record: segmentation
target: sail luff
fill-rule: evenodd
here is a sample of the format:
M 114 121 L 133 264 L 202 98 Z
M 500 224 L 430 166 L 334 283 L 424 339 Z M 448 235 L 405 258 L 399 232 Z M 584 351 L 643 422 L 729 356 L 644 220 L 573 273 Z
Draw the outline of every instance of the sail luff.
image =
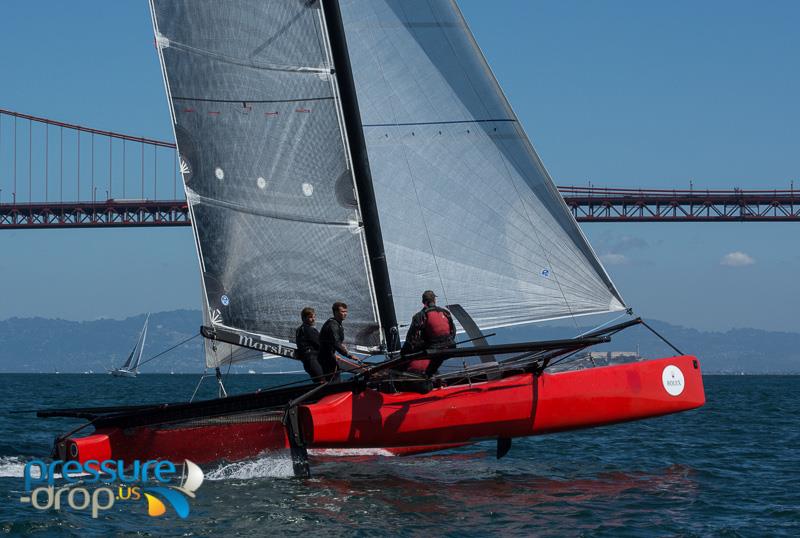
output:
M 182 180 L 181 185 L 186 199 L 190 222 L 195 222 L 193 207 L 188 186 L 183 179 L 183 165 L 180 155 L 180 147 L 178 147 L 177 123 L 169 81 L 169 76 L 162 48 L 159 42 L 160 33 L 156 13 L 155 0 L 149 0 L 149 4 L 153 30 L 156 42 L 156 48 L 159 60 L 159 64 L 162 74 L 162 79 L 167 100 L 167 105 L 170 115 L 173 138 L 176 142 L 176 150 L 178 157 L 179 174 Z M 201 277 L 201 308 L 204 316 L 210 316 L 210 306 L 204 279 L 202 276 L 205 272 L 198 228 L 193 225 L 191 227 L 194 245 Z
M 375 289 L 380 323 L 386 332 L 385 341 L 389 351 L 399 350 L 400 341 L 397 325 L 397 320 L 377 207 L 357 96 L 347 47 L 347 43 L 338 0 L 321 0 L 330 48 L 333 58 L 347 137 L 357 189 L 360 200 L 361 215 L 363 220 L 371 271 Z

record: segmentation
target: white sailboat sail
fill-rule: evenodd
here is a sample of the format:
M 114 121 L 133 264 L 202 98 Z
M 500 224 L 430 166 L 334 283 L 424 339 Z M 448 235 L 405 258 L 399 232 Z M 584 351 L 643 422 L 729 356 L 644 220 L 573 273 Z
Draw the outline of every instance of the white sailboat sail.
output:
M 361 345 L 375 346 L 380 340 L 360 215 L 336 98 L 337 91 L 319 6 L 316 2 L 280 1 L 153 0 L 151 4 L 158 47 L 162 62 L 205 289 L 205 300 L 213 327 L 224 328 L 252 338 L 286 342 L 293 337 L 302 307 L 314 306 L 323 317 L 336 300 L 349 304 L 348 337 Z
M 111 375 L 126 377 L 134 377 L 138 374 L 138 369 L 142 356 L 148 328 L 150 313 L 147 313 L 144 323 L 136 342 L 133 348 L 127 358 L 123 366 L 110 370 Z
M 419 306 L 421 290 L 435 289 L 443 304 L 460 303 L 482 328 L 624 309 L 624 301 L 576 224 L 496 81 L 454 1 L 450 0 L 339 0 L 357 94 L 398 320 L 406 324 Z
M 139 365 L 141 361 L 144 347 L 146 341 L 149 321 L 150 314 L 149 311 L 146 315 L 146 317 L 143 328 L 140 334 L 139 339 L 137 343 L 138 350 L 136 354 L 135 360 L 130 365 L 126 363 L 124 368 L 128 368 L 133 371 L 137 373 Z M 133 353 L 131 357 L 133 359 Z
M 445 304 L 459 304 L 484 328 L 625 309 L 624 301 L 576 224 L 499 87 L 453 0 L 331 0 L 279 1 L 151 0 L 156 38 L 164 72 L 203 279 L 206 313 L 212 329 L 226 329 L 245 338 L 284 344 L 292 338 L 302 307 L 313 306 L 322 319 L 335 300 L 348 302 L 347 340 L 369 347 L 386 341 L 381 328 L 409 322 L 423 289 L 435 289 Z

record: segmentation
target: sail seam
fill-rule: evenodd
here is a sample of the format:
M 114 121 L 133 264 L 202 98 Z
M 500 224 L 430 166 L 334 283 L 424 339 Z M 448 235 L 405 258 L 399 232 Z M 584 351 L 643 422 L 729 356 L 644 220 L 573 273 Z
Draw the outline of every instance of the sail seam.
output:
M 407 126 L 439 125 L 448 124 L 463 124 L 482 123 L 505 122 L 518 122 L 514 119 L 501 118 L 497 119 L 486 119 L 464 120 L 435 121 L 425 122 L 390 123 L 374 124 L 363 124 L 362 127 L 384 127 Z
M 317 101 L 334 100 L 334 96 L 327 96 L 325 97 L 310 97 L 306 98 L 284 99 L 269 100 L 257 99 L 249 99 L 245 98 L 237 99 L 221 99 L 205 98 L 183 97 L 172 97 L 173 100 L 191 101 L 198 102 L 229 103 L 235 103 L 260 104 L 264 103 L 268 104 L 277 103 L 285 103 L 309 101 Z

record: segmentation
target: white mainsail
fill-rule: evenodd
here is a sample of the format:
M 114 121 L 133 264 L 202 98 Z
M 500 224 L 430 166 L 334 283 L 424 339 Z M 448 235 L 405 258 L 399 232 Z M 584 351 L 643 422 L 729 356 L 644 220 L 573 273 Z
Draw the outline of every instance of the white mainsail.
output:
M 336 300 L 349 303 L 348 335 L 358 343 L 371 346 L 381 343 L 359 210 L 336 98 L 337 91 L 320 8 L 316 2 L 284 1 L 151 0 L 151 4 L 157 43 L 162 63 L 205 290 L 205 303 L 213 327 L 231 330 L 248 337 L 288 343 L 300 321 L 301 308 L 312 305 L 323 317 Z
M 351 305 L 346 334 L 355 343 L 370 347 L 384 341 L 380 326 L 393 323 L 384 314 L 389 303 L 401 325 L 409 321 L 425 288 L 437 291 L 443 304 L 459 304 L 484 328 L 625 309 L 624 301 L 576 224 L 497 83 L 453 0 L 331 0 L 281 1 L 151 0 L 155 31 L 169 97 L 203 279 L 208 325 L 251 339 L 285 344 L 292 338 L 302 307 L 313 306 L 323 319 L 333 301 L 342 300 Z M 377 229 L 385 258 L 373 249 Z M 368 177 L 369 193 L 362 201 L 364 177 Z M 377 207 L 378 221 L 363 215 Z M 335 26 L 324 16 L 337 10 Z

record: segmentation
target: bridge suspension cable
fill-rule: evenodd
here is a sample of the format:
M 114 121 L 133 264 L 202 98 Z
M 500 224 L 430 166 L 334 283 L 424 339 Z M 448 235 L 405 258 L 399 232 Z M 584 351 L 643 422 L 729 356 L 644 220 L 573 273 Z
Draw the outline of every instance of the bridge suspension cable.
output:
M 37 228 L 161 226 L 185 226 L 190 224 L 186 201 L 181 196 L 178 154 L 174 143 L 77 125 L 0 109 L 0 229 Z M 558 188 L 578 222 L 653 222 L 800 221 L 800 193 L 791 182 L 789 189 L 756 190 L 644 189 L 562 186 Z M 20 184 L 27 179 L 27 191 L 20 193 Z

